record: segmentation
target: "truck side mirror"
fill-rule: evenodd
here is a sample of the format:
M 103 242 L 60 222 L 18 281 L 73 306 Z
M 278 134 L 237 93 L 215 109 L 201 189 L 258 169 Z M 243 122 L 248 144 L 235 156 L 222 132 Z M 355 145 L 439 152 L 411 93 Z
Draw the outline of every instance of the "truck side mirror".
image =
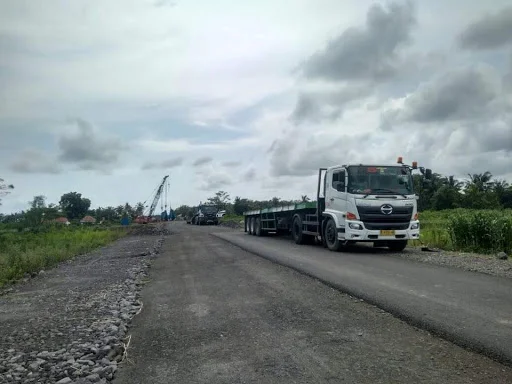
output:
M 425 171 L 425 177 L 427 180 L 431 180 L 432 178 L 432 170 L 427 168 Z

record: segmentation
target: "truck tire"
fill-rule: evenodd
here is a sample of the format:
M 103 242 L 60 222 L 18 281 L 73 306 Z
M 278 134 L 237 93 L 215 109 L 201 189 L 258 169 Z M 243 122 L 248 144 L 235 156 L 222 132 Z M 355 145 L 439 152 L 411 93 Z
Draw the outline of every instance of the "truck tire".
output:
M 292 236 L 296 244 L 304 244 L 305 242 L 305 236 L 302 232 L 302 221 L 301 216 L 297 215 L 293 217 L 291 232 L 292 232 Z
M 259 237 L 262 236 L 263 232 L 261 228 L 261 222 L 259 217 L 255 219 L 254 230 L 254 234 Z
M 324 236 L 327 247 L 330 251 L 337 252 L 341 251 L 344 247 L 343 242 L 338 239 L 337 229 L 335 221 L 331 218 L 328 220 L 324 230 Z
M 388 246 L 389 250 L 395 252 L 399 252 L 403 251 L 406 247 L 408 242 L 407 240 L 397 240 L 395 241 L 390 241 L 388 242 Z

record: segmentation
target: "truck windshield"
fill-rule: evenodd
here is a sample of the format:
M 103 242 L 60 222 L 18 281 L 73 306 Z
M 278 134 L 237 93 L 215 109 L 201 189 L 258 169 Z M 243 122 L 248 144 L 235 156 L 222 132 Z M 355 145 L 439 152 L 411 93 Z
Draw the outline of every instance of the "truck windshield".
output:
M 217 208 L 213 206 L 205 206 L 201 207 L 202 212 L 207 213 L 215 213 L 217 212 Z
M 412 177 L 409 169 L 401 166 L 348 166 L 348 192 L 358 194 L 398 194 L 409 195 L 414 193 L 413 188 Z

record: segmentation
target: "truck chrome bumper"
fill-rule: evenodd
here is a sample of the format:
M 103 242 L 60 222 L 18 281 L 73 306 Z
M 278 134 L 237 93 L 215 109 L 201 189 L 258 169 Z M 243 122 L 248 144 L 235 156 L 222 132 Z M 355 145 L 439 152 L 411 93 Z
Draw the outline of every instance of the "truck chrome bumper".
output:
M 386 232 L 386 230 L 369 230 L 365 228 L 362 222 L 358 221 L 347 221 L 345 227 L 345 232 L 339 232 L 337 237 L 341 240 L 354 241 L 376 241 L 381 240 L 385 241 L 392 240 L 418 240 L 420 231 L 419 226 L 419 221 L 411 221 L 408 229 L 402 230 L 391 230 L 391 232 Z M 351 228 L 350 224 L 355 224 L 356 228 L 358 224 L 362 229 L 355 229 Z M 414 229 L 410 229 L 416 225 L 418 226 Z

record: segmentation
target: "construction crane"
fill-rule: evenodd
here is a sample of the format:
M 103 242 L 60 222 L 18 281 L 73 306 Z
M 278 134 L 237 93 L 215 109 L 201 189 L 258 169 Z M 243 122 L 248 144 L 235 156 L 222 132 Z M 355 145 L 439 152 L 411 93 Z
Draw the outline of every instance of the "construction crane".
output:
M 136 218 L 136 222 L 144 224 L 146 224 L 151 221 L 155 210 L 159 200 L 160 200 L 165 183 L 169 176 L 167 174 L 163 179 L 161 183 L 159 185 L 157 189 L 153 199 L 147 215 L 140 216 Z M 145 201 L 144 204 L 146 203 Z M 166 206 L 167 208 L 167 203 Z

